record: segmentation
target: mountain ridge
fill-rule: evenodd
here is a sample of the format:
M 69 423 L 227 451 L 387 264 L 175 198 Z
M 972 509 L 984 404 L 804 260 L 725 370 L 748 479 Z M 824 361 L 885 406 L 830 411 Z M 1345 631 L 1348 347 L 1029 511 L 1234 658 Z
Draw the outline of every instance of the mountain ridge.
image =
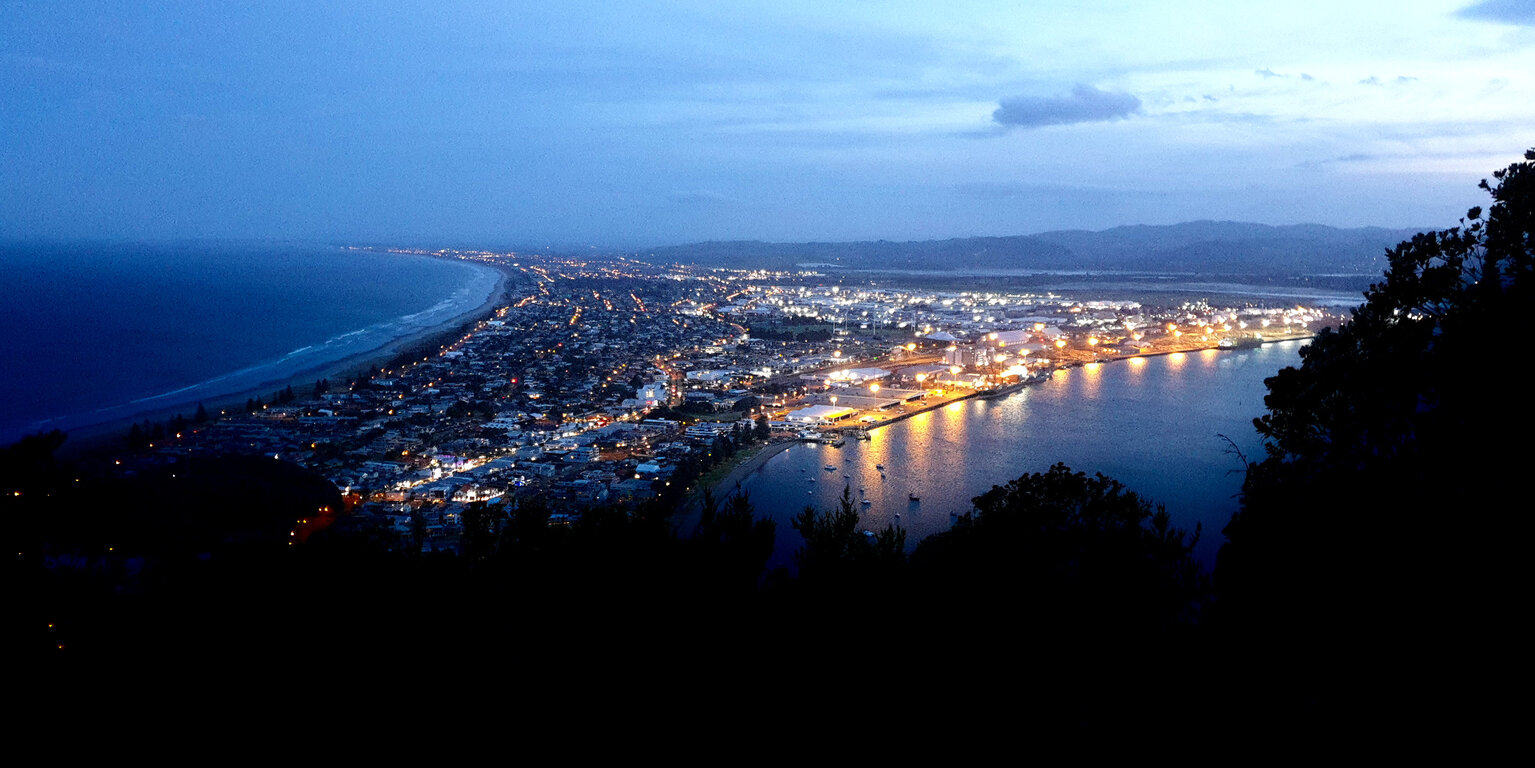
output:
M 743 240 L 709 241 L 651 249 L 645 253 L 652 258 L 706 266 L 762 268 L 792 270 L 809 263 L 833 270 L 988 269 L 1096 269 L 1120 271 L 1170 271 L 1218 274 L 1296 275 L 1317 274 L 1378 274 L 1385 268 L 1387 249 L 1423 230 L 1374 227 L 1340 228 L 1318 224 L 1269 225 L 1247 222 L 1201 220 L 1168 225 L 1128 225 L 1102 230 L 1055 230 L 1028 235 L 989 236 L 910 241 L 869 240 L 834 242 L 815 241 L 795 243 Z

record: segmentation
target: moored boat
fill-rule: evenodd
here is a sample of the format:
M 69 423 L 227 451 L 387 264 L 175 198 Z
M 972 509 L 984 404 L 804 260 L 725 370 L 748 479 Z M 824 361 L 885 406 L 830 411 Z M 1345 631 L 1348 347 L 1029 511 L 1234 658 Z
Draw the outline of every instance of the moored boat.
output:
M 1229 336 L 1220 340 L 1218 344 L 1219 348 L 1224 349 L 1248 349 L 1261 347 L 1263 343 L 1263 339 L 1259 336 L 1243 336 L 1234 338 Z

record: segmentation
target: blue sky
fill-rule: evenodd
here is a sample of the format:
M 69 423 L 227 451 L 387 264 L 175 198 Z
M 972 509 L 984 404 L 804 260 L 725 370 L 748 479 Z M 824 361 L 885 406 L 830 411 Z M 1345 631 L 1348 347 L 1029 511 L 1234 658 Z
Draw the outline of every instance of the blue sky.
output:
M 1535 0 L 1237 3 L 1172 0 L 1161 2 L 557 2 L 0 2 L 0 236 L 113 238 L 272 237 L 435 244 L 648 246 L 713 239 L 817 240 L 942 238 L 1211 219 L 1339 225 L 1448 226 L 1482 198 L 1475 183 L 1535 144 Z

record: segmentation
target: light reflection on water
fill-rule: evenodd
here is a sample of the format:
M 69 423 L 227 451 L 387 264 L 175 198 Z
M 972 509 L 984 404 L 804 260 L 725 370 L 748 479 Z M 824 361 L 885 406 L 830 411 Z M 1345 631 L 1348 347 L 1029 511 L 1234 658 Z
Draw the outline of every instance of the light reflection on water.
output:
M 833 509 L 846 486 L 861 514 L 860 527 L 876 531 L 891 523 L 905 527 L 911 547 L 923 537 L 949 528 L 954 516 L 970 509 L 971 499 L 996 485 L 1062 461 L 1076 471 L 1102 472 L 1156 502 L 1164 503 L 1178 525 L 1190 529 L 1202 522 L 1203 534 L 1195 553 L 1210 567 L 1221 542 L 1220 530 L 1229 520 L 1241 482 L 1240 464 L 1217 434 L 1229 435 L 1251 459 L 1262 453 L 1251 419 L 1263 413 L 1264 380 L 1285 366 L 1298 364 L 1301 342 L 1285 342 L 1256 349 L 1161 356 L 1057 371 L 1051 380 L 999 400 L 967 400 L 872 431 L 870 441 L 848 441 L 841 448 L 811 444 L 798 445 L 776 456 L 742 483 L 760 514 L 770 514 L 778 523 L 777 544 L 770 566 L 790 565 L 801 540 L 789 521 L 808 504 L 824 510 Z

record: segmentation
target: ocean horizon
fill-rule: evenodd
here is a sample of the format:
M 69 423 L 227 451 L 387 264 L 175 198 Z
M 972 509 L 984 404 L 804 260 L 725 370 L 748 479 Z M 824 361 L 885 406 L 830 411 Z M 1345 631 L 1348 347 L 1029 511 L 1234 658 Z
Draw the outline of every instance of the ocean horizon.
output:
M 69 431 L 133 418 L 137 414 L 185 407 L 189 418 L 200 401 L 211 406 L 261 386 L 325 368 L 441 326 L 485 303 L 502 275 L 495 269 L 467 262 L 421 256 L 353 250 L 334 245 L 293 242 L 58 243 L 0 242 L 0 264 L 7 277 L 0 287 L 0 352 L 11 374 L 0 378 L 0 444 L 8 444 L 27 434 L 58 429 Z

